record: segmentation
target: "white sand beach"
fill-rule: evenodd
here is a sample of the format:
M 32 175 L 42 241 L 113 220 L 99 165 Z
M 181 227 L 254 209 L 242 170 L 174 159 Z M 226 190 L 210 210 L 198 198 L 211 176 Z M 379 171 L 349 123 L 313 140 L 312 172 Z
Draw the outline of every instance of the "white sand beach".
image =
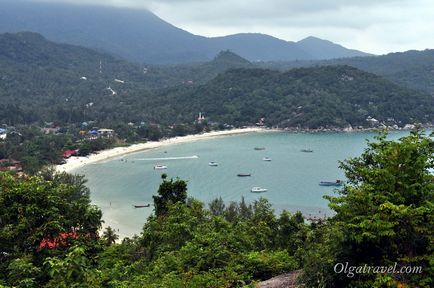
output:
M 248 133 L 271 131 L 267 129 L 258 127 L 250 127 L 248 128 L 233 129 L 231 130 L 216 131 L 200 134 L 171 138 L 159 141 L 136 144 L 126 147 L 118 147 L 111 149 L 100 151 L 96 154 L 92 154 L 85 157 L 70 157 L 65 164 L 55 166 L 58 172 L 70 172 L 83 166 L 128 154 L 145 150 L 158 148 L 169 145 L 191 142 L 210 138 L 214 137 Z

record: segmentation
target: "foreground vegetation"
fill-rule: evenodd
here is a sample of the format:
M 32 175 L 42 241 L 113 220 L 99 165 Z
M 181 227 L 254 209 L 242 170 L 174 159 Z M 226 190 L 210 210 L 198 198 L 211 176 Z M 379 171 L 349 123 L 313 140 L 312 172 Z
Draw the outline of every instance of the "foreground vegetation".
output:
M 187 198 L 187 184 L 179 179 L 167 179 L 163 174 L 163 181 L 154 199 L 154 212 L 145 223 L 141 234 L 116 243 L 117 236 L 110 227 L 98 236 L 101 225 L 101 211 L 90 203 L 89 192 L 82 177 L 43 171 L 37 176 L 16 178 L 8 174 L 0 174 L 0 286 L 7 287 L 244 287 L 282 273 L 302 269 L 303 273 L 298 280 L 308 287 L 432 287 L 434 282 L 434 178 L 430 171 L 434 168 L 434 141 L 418 131 L 397 141 L 387 141 L 384 135 L 372 142 L 362 155 L 341 163 L 349 182 L 336 197 L 328 197 L 330 206 L 337 214 L 325 222 L 305 223 L 301 213 L 292 214 L 285 211 L 276 217 L 270 204 L 264 198 L 249 204 L 242 199 L 240 203 L 225 203 L 220 199 L 214 200 L 207 209 L 200 201 Z M 389 265 L 422 267 L 421 273 L 408 274 L 378 273 L 356 274 L 351 277 L 344 273 L 335 273 L 334 265 L 346 262 L 355 265 Z

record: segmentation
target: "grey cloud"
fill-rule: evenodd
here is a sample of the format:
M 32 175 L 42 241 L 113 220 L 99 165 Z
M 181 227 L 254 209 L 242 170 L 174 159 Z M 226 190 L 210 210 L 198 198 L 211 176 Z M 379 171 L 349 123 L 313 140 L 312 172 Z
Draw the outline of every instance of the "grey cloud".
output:
M 219 36 L 241 32 L 253 32 L 266 33 L 287 40 L 297 40 L 312 35 L 347 45 L 351 48 L 360 49 L 375 53 L 383 53 L 391 51 L 400 51 L 411 48 L 415 49 L 434 48 L 434 41 L 426 37 L 427 31 L 426 27 L 434 27 L 434 2 L 430 0 L 370 0 L 358 1 L 336 0 L 204 0 L 53 0 L 31 0 L 38 1 L 65 2 L 79 4 L 106 5 L 135 8 L 148 9 L 168 22 L 193 33 L 206 36 Z M 406 43 L 406 39 L 412 39 L 411 43 Z

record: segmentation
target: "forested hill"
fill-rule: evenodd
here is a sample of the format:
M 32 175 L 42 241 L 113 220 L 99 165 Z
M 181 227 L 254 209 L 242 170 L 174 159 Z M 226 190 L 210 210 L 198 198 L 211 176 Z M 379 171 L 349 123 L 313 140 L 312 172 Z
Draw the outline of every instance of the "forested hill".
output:
M 70 121 L 83 120 L 82 111 L 86 104 L 94 102 L 98 99 L 103 98 L 112 94 L 107 88 L 118 90 L 118 95 L 124 95 L 143 86 L 144 75 L 140 67 L 115 58 L 107 54 L 76 46 L 54 43 L 46 40 L 39 34 L 25 32 L 14 34 L 0 34 L 0 41 L 0 103 L 0 122 L 12 125 L 23 123 L 27 124 L 42 120 L 49 121 L 53 120 Z M 115 78 L 122 81 L 129 80 L 124 83 L 116 82 Z
M 0 62 L 2 69 L 0 73 L 0 121 L 9 125 L 49 122 L 66 123 L 79 123 L 92 120 L 102 125 L 113 127 L 120 123 L 155 123 L 169 125 L 181 123 L 191 125 L 199 112 L 203 112 L 209 121 L 221 124 L 244 125 L 255 124 L 259 118 L 266 117 L 265 123 L 270 126 L 317 128 L 324 127 L 367 126 L 366 118 L 370 116 L 382 121 L 393 118 L 389 123 L 401 125 L 417 122 L 431 122 L 433 113 L 433 98 L 425 94 L 407 90 L 379 77 L 347 66 L 295 69 L 285 73 L 257 68 L 250 62 L 229 51 L 221 52 L 213 61 L 193 66 L 143 67 L 120 60 L 106 54 L 75 46 L 52 43 L 35 33 L 0 34 Z
M 382 76 L 402 86 L 427 92 L 434 95 L 434 50 L 426 50 L 422 51 L 411 51 L 396 53 L 391 53 L 386 55 L 365 57 L 357 57 L 324 61 L 308 61 L 261 63 L 261 67 L 265 68 L 286 70 L 294 68 L 330 65 L 349 65 L 368 72 Z
M 246 125 L 256 123 L 260 117 L 265 117 L 267 125 L 277 125 L 281 127 L 302 127 L 306 128 L 331 127 L 343 127 L 349 124 L 353 126 L 369 126 L 366 120 L 369 116 L 382 121 L 400 125 L 417 122 L 432 122 L 434 114 L 434 99 L 428 95 L 404 89 L 376 75 L 364 72 L 349 66 L 327 66 L 319 67 L 294 69 L 284 73 L 269 70 L 257 69 L 236 69 L 220 75 L 208 83 L 195 89 L 188 89 L 182 92 L 173 89 L 164 96 L 166 101 L 164 109 L 172 114 L 176 111 L 184 111 L 186 118 L 193 117 L 194 113 L 201 111 L 212 120 L 220 122 L 235 123 L 239 125 Z
M 146 121 L 159 122 L 158 111 L 153 111 L 146 102 L 155 93 L 147 91 L 177 86 L 192 86 L 205 83 L 219 74 L 231 68 L 254 67 L 250 62 L 229 51 L 220 52 L 211 62 L 193 65 L 165 66 L 153 66 L 147 67 L 134 64 L 116 58 L 110 55 L 77 46 L 55 43 L 47 40 L 39 34 L 28 32 L 0 34 L 0 122 L 10 125 L 27 124 L 43 121 L 57 121 L 61 123 L 72 122 L 76 123 L 91 119 L 114 121 Z M 141 108 L 139 112 L 130 116 L 126 111 L 135 107 Z

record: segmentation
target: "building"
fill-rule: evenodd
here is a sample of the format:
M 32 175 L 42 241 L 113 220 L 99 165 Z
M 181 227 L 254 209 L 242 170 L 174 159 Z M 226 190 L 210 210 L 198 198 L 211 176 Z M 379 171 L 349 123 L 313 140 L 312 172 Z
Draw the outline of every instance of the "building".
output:
M 77 156 L 78 154 L 78 150 L 66 150 L 65 152 L 64 150 L 63 157 L 64 158 L 66 159 L 71 157 L 72 156 Z
M 110 138 L 114 137 L 114 130 L 110 129 L 107 129 L 103 128 L 98 130 L 97 129 L 98 137 L 101 137 Z
M 197 122 L 199 123 L 203 122 L 205 119 L 204 115 L 200 112 L 199 113 L 199 117 L 198 115 Z

